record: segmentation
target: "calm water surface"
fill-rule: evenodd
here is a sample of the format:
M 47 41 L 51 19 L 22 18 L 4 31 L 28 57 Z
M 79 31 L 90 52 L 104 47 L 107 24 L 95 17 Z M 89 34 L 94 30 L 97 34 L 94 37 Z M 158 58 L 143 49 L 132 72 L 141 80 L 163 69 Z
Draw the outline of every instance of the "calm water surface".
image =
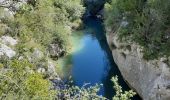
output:
M 112 76 L 118 75 L 119 79 L 119 83 L 120 83 L 124 90 L 129 90 L 129 88 L 122 78 L 122 77 L 112 57 L 112 55 L 108 45 L 107 42 L 104 29 L 101 20 L 94 17 L 90 17 L 84 20 L 85 28 L 83 31 L 83 34 L 82 34 L 78 37 L 79 39 L 80 40 L 75 43 L 79 49 L 72 54 L 69 58 L 71 63 L 71 70 L 70 74 L 72 77 L 75 85 L 82 87 L 81 86 L 86 83 L 90 83 L 89 87 L 90 86 L 92 86 L 96 84 L 103 84 L 98 94 L 106 97 L 111 100 L 111 99 L 115 93 L 113 87 L 113 83 L 109 80 L 113 77 Z M 137 97 L 137 98 L 134 100 L 141 100 Z

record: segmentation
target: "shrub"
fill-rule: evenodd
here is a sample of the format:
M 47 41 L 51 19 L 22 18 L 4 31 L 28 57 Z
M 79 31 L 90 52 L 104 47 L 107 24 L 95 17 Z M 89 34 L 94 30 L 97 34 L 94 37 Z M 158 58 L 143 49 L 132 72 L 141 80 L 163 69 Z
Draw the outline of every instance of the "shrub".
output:
M 121 87 L 118 82 L 118 78 L 116 75 L 115 77 L 111 77 L 113 78 L 111 79 L 114 84 L 114 88 L 116 92 L 116 94 L 113 98 L 113 100 L 129 100 L 135 95 L 137 94 L 131 90 L 129 91 L 122 91 L 122 87 Z
M 45 47 L 47 48 L 49 44 L 54 43 L 55 43 L 59 44 L 61 48 L 64 48 L 65 52 L 69 52 L 70 46 L 69 36 L 71 33 L 71 27 L 75 24 L 71 24 L 78 21 L 80 18 L 84 10 L 83 6 L 81 5 L 80 4 L 80 0 L 71 0 L 67 1 L 59 0 L 38 0 L 33 4 L 35 5 L 29 4 L 24 4 L 15 16 L 15 20 L 11 21 L 12 20 L 7 20 L 5 21 L 11 29 L 10 34 L 11 35 L 17 37 L 19 37 L 21 44 L 29 44 L 27 43 L 33 40 L 35 43 L 33 44 L 40 44 Z
M 2 70 L 9 70 L 0 73 L 0 83 L 1 81 L 0 88 L 0 98 L 3 99 L 8 100 L 15 99 L 19 100 L 23 99 L 27 100 L 34 99 L 44 100 L 52 98 L 54 95 L 54 90 L 50 90 L 51 85 L 49 80 L 43 78 L 43 75 L 34 71 L 35 67 L 36 66 L 30 63 L 26 60 L 17 60 L 15 59 L 8 62 L 5 69 Z
M 111 0 L 113 1 L 109 4 L 107 3 L 105 7 L 106 9 L 106 22 L 105 20 L 106 27 L 112 28 L 112 30 L 116 31 L 118 35 L 120 40 L 134 42 L 142 46 L 144 55 L 143 57 L 148 60 L 152 59 L 156 59 L 163 56 L 170 56 L 169 52 L 170 48 L 169 41 L 170 41 L 169 34 L 169 26 L 170 16 L 169 12 L 170 6 L 170 2 L 166 0 L 161 1 L 157 0 Z
M 37 73 L 35 73 L 30 75 L 29 75 L 26 81 L 25 80 L 25 84 L 24 84 L 26 88 L 26 92 L 29 97 L 29 98 L 41 100 L 48 100 L 46 99 L 50 100 L 54 99 L 55 92 L 54 90 L 50 90 L 49 87 L 50 87 L 50 83 L 49 81 L 44 79 L 42 75 Z

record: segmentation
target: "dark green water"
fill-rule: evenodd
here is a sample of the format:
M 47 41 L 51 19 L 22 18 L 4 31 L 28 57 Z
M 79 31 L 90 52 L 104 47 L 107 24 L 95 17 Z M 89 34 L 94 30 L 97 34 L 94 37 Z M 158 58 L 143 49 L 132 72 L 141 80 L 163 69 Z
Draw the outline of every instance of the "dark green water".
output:
M 71 71 L 70 75 L 72 76 L 74 83 L 74 85 L 81 86 L 86 83 L 90 83 L 89 87 L 90 86 L 92 86 L 96 84 L 103 84 L 98 94 L 101 95 L 102 95 L 111 100 L 112 97 L 114 96 L 115 92 L 113 88 L 113 83 L 111 82 L 111 78 L 116 75 L 118 75 L 120 84 L 123 88 L 123 90 L 129 90 L 129 88 L 123 79 L 118 68 L 114 62 L 112 55 L 112 54 L 107 43 L 104 27 L 102 23 L 102 20 L 98 19 L 95 17 L 89 17 L 84 20 L 85 28 L 83 31 L 83 35 L 82 33 L 80 37 L 79 35 L 79 41 L 77 41 L 76 46 L 81 48 L 76 51 L 70 56 L 69 55 L 69 60 L 71 67 Z M 138 100 L 140 100 L 141 99 L 137 96 L 133 99 Z

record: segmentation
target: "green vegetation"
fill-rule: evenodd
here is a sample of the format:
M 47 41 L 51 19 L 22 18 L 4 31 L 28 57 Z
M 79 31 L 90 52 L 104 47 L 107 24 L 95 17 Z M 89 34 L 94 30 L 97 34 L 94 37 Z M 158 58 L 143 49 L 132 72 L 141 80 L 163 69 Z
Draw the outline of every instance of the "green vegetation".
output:
M 48 71 L 48 63 L 50 60 L 56 64 L 56 62 L 49 55 L 49 51 L 48 51 L 50 44 L 57 44 L 58 48 L 64 50 L 64 55 L 68 54 L 68 53 L 71 48 L 70 37 L 71 32 L 72 34 L 72 29 L 77 29 L 81 26 L 81 22 L 80 18 L 84 12 L 84 8 L 81 4 L 81 0 L 30 0 L 24 4 L 17 10 L 12 18 L 1 17 L 4 12 L 3 7 L 0 7 L 0 36 L 7 35 L 12 37 L 18 40 L 18 44 L 15 46 L 9 46 L 17 52 L 16 56 L 11 59 L 5 56 L 0 57 L 0 99 L 5 100 L 92 100 L 90 99 L 97 100 L 106 100 L 106 98 L 96 95 L 100 88 L 99 84 L 93 87 L 85 88 L 85 86 L 80 88 L 75 86 L 71 86 L 64 83 L 64 84 L 59 83 L 60 85 L 56 88 L 54 84 L 50 81 L 52 76 Z M 114 86 L 115 90 L 118 91 L 116 95 L 113 99 L 117 100 L 119 97 L 122 100 L 129 99 L 135 95 L 135 93 L 131 91 L 127 91 L 123 93 L 122 89 L 118 84 L 117 78 L 113 78 Z M 11 0 L 17 4 L 18 0 Z M 39 70 L 39 68 L 43 68 L 45 72 Z M 36 54 L 33 53 L 37 50 Z
M 53 43 L 57 43 L 58 44 L 60 48 L 64 49 L 65 55 L 68 51 L 69 53 L 70 45 L 71 45 L 69 40 L 70 40 L 71 29 L 74 28 L 78 28 L 81 23 L 80 17 L 81 17 L 84 11 L 84 7 L 80 4 L 80 0 L 38 0 L 35 2 L 31 2 L 28 4 L 24 4 L 16 14 L 14 20 L 12 19 L 3 19 L 0 25 L 1 29 L 2 29 L 0 33 L 1 34 L 6 34 L 4 26 L 4 24 L 7 24 L 10 28 L 7 33 L 8 34 L 19 39 L 22 45 L 23 44 L 32 41 L 38 44 L 40 44 L 46 48 L 47 48 L 49 44 Z
M 43 46 L 47 47 L 51 43 L 58 43 L 60 47 L 60 48 L 64 48 L 65 52 L 68 52 L 70 47 L 69 46 L 69 34 L 71 34 L 71 30 L 72 24 L 79 22 L 79 21 L 84 9 L 80 4 L 80 0 L 66 0 L 68 1 L 62 0 L 37 0 L 35 4 L 26 4 L 21 7 L 20 12 L 19 10 L 15 16 L 15 20 L 7 20 L 3 21 L 8 24 L 11 29 L 10 33 L 7 33 L 18 38 L 21 40 L 22 44 L 31 41 L 33 41 L 42 45 Z
M 7 100 L 23 100 L 21 99 L 27 100 L 31 100 L 29 99 L 35 100 L 39 99 L 37 100 L 45 100 L 48 98 L 54 98 L 54 95 L 55 91 L 53 90 L 49 90 L 50 86 L 50 81 L 44 79 L 42 74 L 38 73 L 34 70 L 36 66 L 26 60 L 11 60 L 4 64 L 4 67 L 1 68 L 0 79 L 0 99 Z
M 118 77 L 117 76 L 112 78 L 112 82 L 114 83 L 114 88 L 116 92 L 116 94 L 113 98 L 113 100 L 131 100 L 129 99 L 135 95 L 137 94 L 131 90 L 129 91 L 124 91 L 123 93 L 122 88 L 118 83 Z
M 170 1 L 164 0 L 114 0 L 110 0 L 110 3 L 105 4 L 106 12 L 106 19 L 105 21 L 106 27 L 114 31 L 118 34 L 120 40 L 132 42 L 134 42 L 142 46 L 144 55 L 143 57 L 148 60 L 152 59 L 156 59 L 160 57 L 169 57 L 170 55 L 170 37 L 169 30 L 170 22 L 169 24 L 170 18 Z
M 64 85 L 62 86 L 66 88 L 58 87 L 58 88 L 54 90 L 53 87 L 53 86 L 49 80 L 44 78 L 46 77 L 46 76 L 40 73 L 37 73 L 35 69 L 36 67 L 35 65 L 24 59 L 22 60 L 11 60 L 5 63 L 1 64 L 0 81 L 0 99 L 7 100 L 12 100 L 10 99 L 17 100 L 55 100 L 53 99 L 61 100 L 71 100 L 69 99 L 76 100 L 92 100 L 90 99 L 97 100 L 106 100 L 106 98 L 97 95 L 98 90 L 99 92 L 100 85 L 92 86 L 94 87 L 85 88 L 86 85 L 85 85 L 81 88 L 80 88 L 76 86 Z M 135 95 L 135 94 L 132 90 L 123 92 L 121 87 L 119 86 L 117 77 L 114 77 L 112 80 L 115 85 L 114 87 L 116 91 L 117 91 L 115 97 L 114 95 L 113 100 L 131 100 L 129 99 Z M 7 66 L 3 66 L 3 64 L 5 65 Z M 8 71 L 7 69 L 8 67 Z

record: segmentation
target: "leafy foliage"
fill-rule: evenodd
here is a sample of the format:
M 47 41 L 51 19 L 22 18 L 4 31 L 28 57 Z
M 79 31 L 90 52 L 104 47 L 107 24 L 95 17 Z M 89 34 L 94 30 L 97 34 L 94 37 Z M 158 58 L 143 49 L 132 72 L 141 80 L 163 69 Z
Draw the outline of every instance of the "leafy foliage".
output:
M 113 100 L 131 100 L 129 99 L 135 95 L 137 94 L 131 90 L 129 91 L 124 91 L 123 93 L 122 88 L 118 83 L 118 77 L 116 76 L 112 78 L 112 80 L 114 84 L 114 88 L 116 92 L 116 94 L 113 98 Z
M 100 88 L 100 84 L 92 87 L 86 88 L 86 84 L 80 88 L 76 86 L 72 86 L 65 84 L 61 84 L 57 87 L 59 88 L 54 89 L 51 83 L 48 79 L 46 79 L 44 75 L 36 72 L 34 64 L 27 62 L 29 61 L 25 59 L 21 60 L 17 60 L 15 59 L 5 63 L 1 64 L 0 83 L 1 81 L 0 88 L 0 99 L 11 100 L 11 99 L 16 100 L 42 100 L 55 100 L 53 99 L 62 100 L 60 99 L 69 100 L 92 100 L 90 99 L 97 100 L 107 100 L 107 99 L 101 96 L 97 95 L 98 92 Z M 132 90 L 123 92 L 121 86 L 119 86 L 117 77 L 114 77 L 112 80 L 114 84 L 114 87 L 116 91 L 116 94 L 113 98 L 113 100 L 128 100 L 136 94 Z
M 29 0 L 27 4 L 22 5 L 19 11 L 18 10 L 14 16 L 14 19 L 5 19 L 1 20 L 0 25 L 0 35 L 8 34 L 18 39 L 20 43 L 16 47 L 18 54 L 19 55 L 12 59 L 4 58 L 0 59 L 0 99 L 7 100 L 53 100 L 57 99 L 62 100 L 91 100 L 89 99 L 97 100 L 102 99 L 100 100 L 105 100 L 106 98 L 96 95 L 100 87 L 99 84 L 93 87 L 85 88 L 85 85 L 81 88 L 64 84 L 64 88 L 59 84 L 57 90 L 49 79 L 49 76 L 43 73 L 38 72 L 37 69 L 38 64 L 40 63 L 47 67 L 46 63 L 47 59 L 45 57 L 38 59 L 32 59 L 35 61 L 31 61 L 28 57 L 23 56 L 24 54 L 32 52 L 36 48 L 46 49 L 50 43 L 56 43 L 63 48 L 64 48 L 65 52 L 68 52 L 70 43 L 69 40 L 69 34 L 71 33 L 71 29 L 75 23 L 78 24 L 82 21 L 79 20 L 83 13 L 84 9 L 82 5 L 80 5 L 81 1 L 79 0 Z M 133 96 L 125 92 L 125 93 L 129 98 Z M 18 0 L 13 0 L 14 2 L 18 3 Z M 116 88 L 118 86 L 115 80 Z M 121 94 L 122 92 L 118 92 Z M 5 29 L 8 28 L 8 30 Z
M 46 97 L 48 98 L 53 97 L 52 93 L 54 93 L 54 91 L 53 90 L 49 90 L 50 86 L 50 81 L 47 80 L 43 78 L 43 77 L 41 74 L 34 71 L 35 66 L 27 61 L 27 60 L 22 59 L 24 60 L 12 60 L 7 63 L 8 64 L 3 64 L 5 65 L 2 69 L 1 67 L 0 80 L 1 84 L 0 85 L 0 98 L 2 99 L 9 100 L 13 99 L 14 100 L 19 100 L 24 99 L 26 100 L 35 99 L 37 98 L 42 100 L 46 98 Z
M 24 84 L 26 88 L 26 90 L 25 90 L 27 94 L 29 97 L 30 98 L 34 99 L 45 100 L 49 99 L 50 100 L 54 99 L 55 95 L 55 90 L 51 90 L 49 89 L 50 85 L 50 82 L 49 81 L 44 79 L 43 76 L 44 75 L 38 74 L 31 74 L 28 78 L 24 83 Z
M 148 60 L 151 59 L 155 59 L 164 56 L 168 57 L 169 55 L 170 57 L 169 49 L 170 51 L 170 39 L 169 28 L 170 24 L 169 23 L 170 19 L 170 15 L 169 11 L 170 7 L 170 2 L 166 0 L 161 0 L 163 1 L 157 0 L 111 0 L 113 1 L 109 4 L 108 2 L 105 6 L 106 10 L 106 19 L 105 23 L 107 27 L 112 29 L 113 30 L 117 31 L 120 40 L 126 40 L 137 43 L 143 47 L 144 58 Z
M 85 85 L 80 88 L 76 86 L 69 86 L 68 84 L 68 88 L 64 89 L 61 90 L 57 92 L 57 96 L 58 94 L 57 99 L 60 100 L 64 100 L 62 99 L 67 100 L 92 100 L 90 99 L 95 100 L 106 100 L 106 98 L 102 96 L 97 95 L 97 93 L 99 90 L 100 86 L 98 85 L 87 88 L 86 89 L 86 85 Z
M 49 44 L 54 43 L 54 42 L 60 45 L 64 49 L 66 53 L 69 51 L 70 47 L 70 40 L 69 36 L 71 33 L 71 28 L 74 23 L 80 24 L 78 20 L 80 20 L 80 18 L 84 10 L 84 6 L 80 5 L 80 0 L 71 0 L 67 1 L 59 0 L 36 0 L 36 2 L 32 3 L 24 4 L 20 9 L 15 15 L 15 20 L 6 20 L 3 22 L 9 26 L 11 30 L 9 33 L 12 36 L 18 37 L 21 40 L 22 44 L 26 43 L 30 41 L 34 41 L 36 45 L 37 43 L 47 48 Z M 79 26 L 78 24 L 77 27 Z

